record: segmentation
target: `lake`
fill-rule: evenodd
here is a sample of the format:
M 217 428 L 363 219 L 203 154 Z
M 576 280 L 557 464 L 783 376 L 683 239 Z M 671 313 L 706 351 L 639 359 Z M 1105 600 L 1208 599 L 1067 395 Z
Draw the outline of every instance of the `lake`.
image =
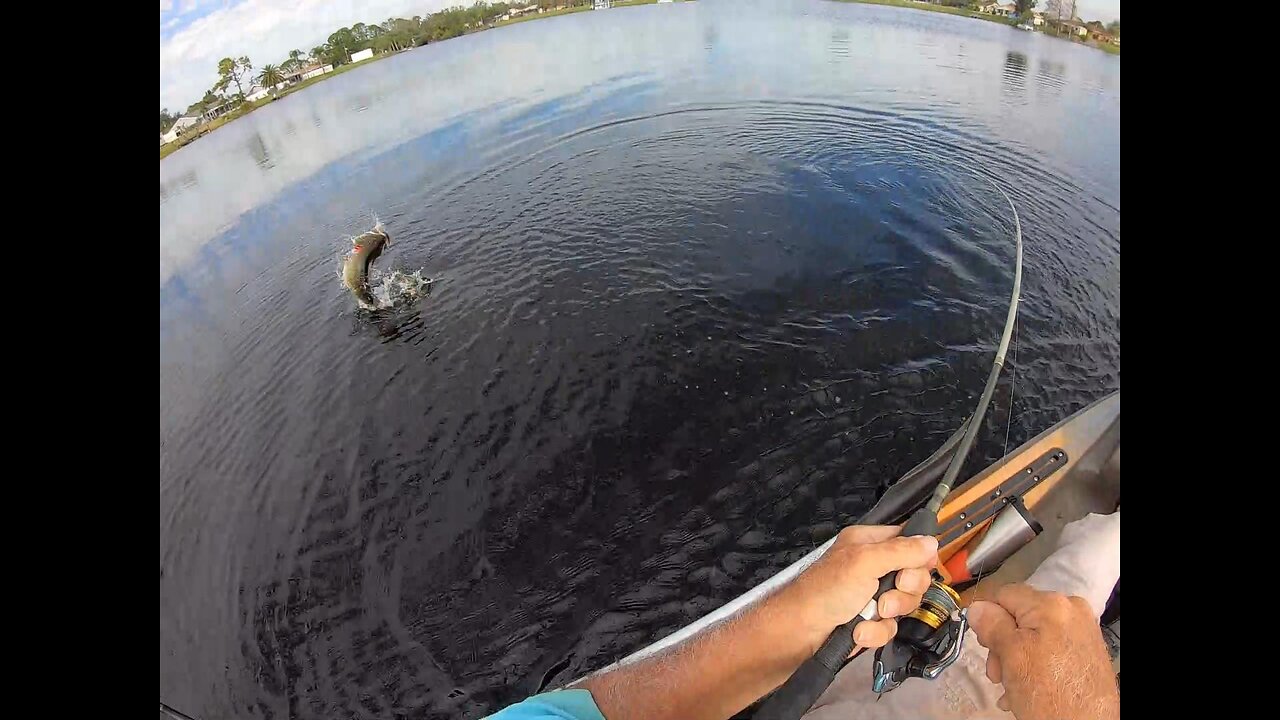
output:
M 937 447 L 972 410 L 991 364 L 1007 307 L 1013 268 L 1012 216 L 995 183 L 1015 200 L 1025 236 L 1025 278 L 1017 335 L 969 467 L 975 469 L 1120 384 L 1120 57 L 986 21 L 897 8 L 827 2 L 701 2 L 587 12 L 513 25 L 409 51 L 330 79 L 240 119 L 160 161 L 160 698 L 197 718 L 474 717 L 624 656 L 728 601 L 858 518 L 893 480 Z M 343 252 L 379 218 L 393 241 L 375 267 L 433 277 L 429 295 L 374 312 L 360 310 L 337 276 Z

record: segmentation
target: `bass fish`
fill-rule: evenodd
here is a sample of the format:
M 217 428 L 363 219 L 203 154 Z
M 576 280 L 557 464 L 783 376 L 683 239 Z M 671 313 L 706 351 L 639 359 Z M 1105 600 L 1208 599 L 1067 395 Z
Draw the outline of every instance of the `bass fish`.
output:
M 376 222 L 374 228 L 353 239 L 353 250 L 346 258 L 343 269 L 343 282 L 361 303 L 374 308 L 377 304 L 370 291 L 368 284 L 368 274 L 371 265 L 381 254 L 390 241 L 389 236 L 380 222 Z

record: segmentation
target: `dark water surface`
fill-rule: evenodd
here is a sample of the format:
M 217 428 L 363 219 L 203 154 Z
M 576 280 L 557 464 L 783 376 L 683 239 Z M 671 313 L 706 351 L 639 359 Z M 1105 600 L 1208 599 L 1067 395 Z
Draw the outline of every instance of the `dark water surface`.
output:
M 1043 428 L 1120 385 L 1120 58 L 987 22 L 892 8 L 818 2 L 757 4 L 702 1 L 549 18 L 437 44 L 360 68 L 264 108 L 160 162 L 160 697 L 199 718 L 479 716 L 533 691 L 553 665 L 569 660 L 552 679 L 563 682 L 665 635 L 756 584 L 863 512 L 891 480 L 928 454 L 970 412 L 992 360 L 1012 278 L 1011 214 L 984 176 L 996 179 L 1019 204 L 1027 250 L 1016 356 L 996 395 L 974 466 Z M 336 277 L 339 255 L 376 213 L 394 240 L 379 264 L 438 278 L 429 297 L 389 312 L 361 314 Z

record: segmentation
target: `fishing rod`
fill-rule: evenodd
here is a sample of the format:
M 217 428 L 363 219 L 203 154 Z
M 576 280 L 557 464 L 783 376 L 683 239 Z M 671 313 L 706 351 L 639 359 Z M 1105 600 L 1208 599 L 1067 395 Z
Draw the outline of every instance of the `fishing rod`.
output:
M 920 609 L 911 615 L 922 622 L 900 625 L 898 634 L 886 645 L 876 651 L 873 668 L 873 690 L 880 694 L 895 689 L 910 677 L 935 678 L 959 657 L 967 621 L 965 610 L 959 608 L 959 596 L 949 587 L 935 580 L 925 594 Z M 855 618 L 835 628 L 815 654 L 801 665 L 782 686 L 773 693 L 754 716 L 759 720 L 796 720 L 804 714 L 830 685 L 854 649 L 853 630 L 859 622 L 879 620 L 878 599 L 894 586 L 897 572 L 891 572 L 880 578 L 875 595 Z M 936 535 L 939 529 L 938 512 L 951 490 L 977 435 L 1003 367 L 1015 324 L 1021 288 L 1023 246 L 1019 217 L 1012 199 L 997 183 L 987 177 L 1009 204 L 1014 219 L 1015 267 L 1011 299 L 996 356 L 979 401 L 951 460 L 927 503 L 911 515 L 901 531 L 902 536 Z M 950 620 L 953 611 L 958 611 L 958 621 Z
M 160 712 L 166 715 L 173 720 L 196 720 L 196 719 L 168 705 L 162 701 L 160 701 Z

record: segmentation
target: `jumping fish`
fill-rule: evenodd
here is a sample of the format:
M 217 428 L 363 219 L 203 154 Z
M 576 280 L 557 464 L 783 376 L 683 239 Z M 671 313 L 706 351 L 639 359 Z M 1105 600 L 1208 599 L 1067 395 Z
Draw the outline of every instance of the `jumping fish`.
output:
M 353 251 L 346 257 L 343 269 L 343 281 L 360 302 L 371 307 L 378 305 L 369 290 L 368 281 L 368 274 L 370 266 L 381 254 L 390 241 L 389 236 L 380 222 L 376 222 L 374 228 L 353 239 Z

